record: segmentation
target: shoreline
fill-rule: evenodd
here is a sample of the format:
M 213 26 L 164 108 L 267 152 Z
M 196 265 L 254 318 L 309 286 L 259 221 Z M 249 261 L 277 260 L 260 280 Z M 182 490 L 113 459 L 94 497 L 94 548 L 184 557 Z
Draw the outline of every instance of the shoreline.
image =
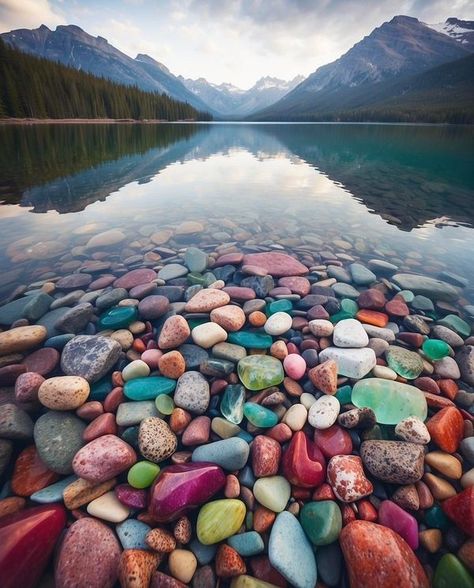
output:
M 0 119 L 0 124 L 8 125 L 49 124 L 168 124 L 172 122 L 199 122 L 201 121 L 189 120 L 172 121 L 157 119 L 147 119 L 143 120 L 129 119 L 87 118 L 63 118 L 59 119 L 19 118 L 6 118 L 4 119 Z

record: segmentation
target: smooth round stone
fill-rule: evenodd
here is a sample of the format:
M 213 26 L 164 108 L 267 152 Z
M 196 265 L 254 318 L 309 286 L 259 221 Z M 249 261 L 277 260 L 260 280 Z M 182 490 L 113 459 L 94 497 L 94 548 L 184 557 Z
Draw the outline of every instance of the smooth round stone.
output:
M 35 326 L 29 326 L 17 327 L 0 333 L 0 356 L 19 352 L 23 352 L 42 343 L 46 339 L 47 331 L 45 327 L 37 325 Z
M 203 506 L 200 510 L 197 520 L 196 529 L 198 540 L 205 545 L 212 545 L 221 541 L 237 533 L 241 526 L 244 520 L 246 512 L 245 504 L 241 500 L 233 499 L 223 499 L 210 502 Z
M 331 395 L 323 395 L 312 404 L 308 413 L 308 421 L 310 425 L 317 429 L 327 429 L 333 425 L 336 421 L 340 411 L 340 404 L 337 398 Z
M 184 261 L 186 266 L 192 272 L 202 272 L 206 269 L 208 260 L 207 255 L 205 252 L 195 247 L 188 247 L 185 253 L 184 257 Z
M 207 349 L 219 343 L 227 340 L 228 336 L 227 332 L 219 325 L 213 322 L 207 322 L 197 326 L 191 331 L 192 338 L 195 344 Z
M 433 588 L 440 588 L 455 587 L 458 588 L 471 588 L 474 584 L 473 578 L 468 570 L 455 555 L 448 553 L 442 556 L 435 570 L 435 574 L 433 580 Z
M 169 299 L 164 296 L 156 294 L 154 295 L 147 296 L 141 300 L 138 305 L 138 314 L 142 320 L 156 320 L 166 313 L 169 309 L 170 304 Z
M 244 405 L 244 415 L 255 427 L 262 428 L 269 428 L 275 426 L 278 422 L 278 415 L 273 411 L 255 403 L 251 402 L 246 402 Z
M 90 392 L 90 386 L 86 379 L 79 376 L 59 376 L 44 381 L 41 385 L 38 391 L 38 399 L 42 405 L 52 410 L 57 410 L 61 411 L 70 410 L 74 410 L 83 405 L 89 396 Z
M 330 337 L 333 333 L 334 329 L 334 325 L 328 320 L 322 319 L 316 319 L 309 321 L 308 326 L 312 334 L 316 337 Z
M 338 539 L 342 526 L 342 518 L 341 511 L 337 503 L 326 499 L 325 501 L 311 502 L 306 503 L 303 507 L 300 514 L 300 522 L 306 534 L 313 545 L 318 546 L 331 544 Z
M 277 336 L 282 335 L 287 332 L 291 328 L 292 324 L 292 317 L 285 312 L 277 312 L 271 315 L 267 320 L 264 326 L 264 329 L 266 333 L 273 336 Z
M 409 290 L 415 294 L 424 295 L 431 299 L 445 301 L 449 302 L 457 299 L 459 295 L 458 290 L 446 282 L 426 276 L 411 274 L 405 274 L 402 273 L 392 276 L 391 280 L 402 290 Z
M 284 415 L 282 421 L 284 423 L 294 432 L 301 430 L 304 426 L 307 420 L 308 410 L 306 406 L 302 403 L 298 403 L 291 406 Z M 311 404 L 315 401 L 314 396 L 310 395 L 312 399 Z
M 210 398 L 210 391 L 209 384 L 205 377 L 200 373 L 195 371 L 189 371 L 180 376 L 177 382 L 176 389 L 174 396 L 174 401 L 177 406 L 196 414 L 202 414 L 208 409 Z
M 365 467 L 367 471 L 380 480 L 395 484 L 409 484 L 414 483 L 420 480 L 423 474 L 424 456 L 424 449 L 421 445 L 407 442 L 378 440 L 367 440 L 362 443 L 360 449 L 360 455 Z
M 313 549 L 302 528 L 297 518 L 289 512 L 285 511 L 278 514 L 272 527 L 268 547 L 268 556 L 271 564 L 294 588 L 314 588 L 317 580 L 317 574 L 316 563 Z
M 76 475 L 91 482 L 98 483 L 107 481 L 131 467 L 136 461 L 136 454 L 132 447 L 119 438 L 114 435 L 105 435 L 91 441 L 77 452 L 72 463 L 74 471 Z
M 228 538 L 227 543 L 243 557 L 249 557 L 253 555 L 256 555 L 264 551 L 264 543 L 260 534 L 255 531 L 251 531 L 234 535 Z
M 132 400 L 139 401 L 153 400 L 158 396 L 162 394 L 170 394 L 176 388 L 176 381 L 172 379 L 161 376 L 152 376 L 148 377 L 137 377 L 126 382 L 124 388 L 124 393 L 126 397 Z
M 295 380 L 301 379 L 304 375 L 306 371 L 306 362 L 302 356 L 298 354 L 293 353 L 286 356 L 283 362 L 283 366 L 286 373 L 289 377 Z
M 246 318 L 244 312 L 240 307 L 232 305 L 227 305 L 212 310 L 210 314 L 211 321 L 217 323 L 226 331 L 237 331 L 241 329 L 245 323 Z
M 174 399 L 164 394 L 160 394 L 162 395 L 157 396 L 155 400 L 155 405 L 158 412 L 164 415 L 171 415 L 175 407 Z
M 192 458 L 192 462 L 208 462 L 216 464 L 227 470 L 232 471 L 239 470 L 243 468 L 247 462 L 250 449 L 248 443 L 242 439 L 237 437 L 230 438 L 200 446 L 193 451 Z
M 74 290 L 84 288 L 90 284 L 92 280 L 92 276 L 89 274 L 77 273 L 79 274 L 72 274 L 68 276 L 61 278 L 56 284 L 56 288 L 59 290 Z
M 119 524 L 115 528 L 116 532 L 122 545 L 123 549 L 135 549 L 148 550 L 149 548 L 145 540 L 145 538 L 151 529 L 151 527 L 143 522 L 135 519 L 128 519 Z
M 420 355 L 414 352 L 395 346 L 390 346 L 385 355 L 389 366 L 392 369 L 399 375 L 407 379 L 414 380 L 420 375 L 424 368 L 423 361 Z
M 147 488 L 152 485 L 152 484 L 160 472 L 160 467 L 154 463 L 146 461 L 139 461 L 132 466 L 128 472 L 127 479 L 128 483 L 133 487 L 139 489 Z
M 395 434 L 402 439 L 409 442 L 425 445 L 429 443 L 431 439 L 428 429 L 421 419 L 411 416 L 399 421 L 395 428 Z
M 106 247 L 120 243 L 126 239 L 126 235 L 122 231 L 118 229 L 111 229 L 93 236 L 86 244 L 86 249 L 91 249 L 95 248 Z
M 112 588 L 117 581 L 121 551 L 119 543 L 111 529 L 99 521 L 90 517 L 86 517 L 74 522 L 68 529 L 60 546 L 55 572 L 55 585 L 59 588 L 69 588 L 73 586 L 92 586 L 104 588 Z
M 349 284 L 341 283 L 336 283 L 331 287 L 336 295 L 340 298 L 347 298 L 356 300 L 359 297 L 360 293 L 358 290 Z
M 77 476 L 73 475 L 59 481 L 36 492 L 30 496 L 30 499 L 35 502 L 42 504 L 49 504 L 62 501 L 65 488 L 77 480 Z
M 145 459 L 155 463 L 160 463 L 172 455 L 176 451 L 177 445 L 177 437 L 164 420 L 158 417 L 149 417 L 140 422 L 138 441 L 140 452 Z
M 243 259 L 243 265 L 251 265 L 263 268 L 271 275 L 275 277 L 300 276 L 308 274 L 308 268 L 304 265 L 294 258 L 286 254 L 272 251 L 272 252 L 246 254 Z
M 469 324 L 458 316 L 453 314 L 449 314 L 444 317 L 438 321 L 438 324 L 448 328 L 452 330 L 462 337 L 467 338 L 471 333 L 471 328 Z
M 18 440 L 27 440 L 31 438 L 33 434 L 33 423 L 29 415 L 21 408 L 12 403 L 8 403 L 1 406 L 0 415 L 0 436 L 7 439 Z
M 228 342 L 234 344 L 241 346 L 247 349 L 269 349 L 274 341 L 270 335 L 256 332 L 240 331 L 239 332 L 229 333 Z
M 168 560 L 169 569 L 172 576 L 184 584 L 191 582 L 197 567 L 197 560 L 195 556 L 191 551 L 183 549 L 176 549 L 170 553 Z
M 159 348 L 165 350 L 177 348 L 184 343 L 190 335 L 190 328 L 185 318 L 179 315 L 175 315 L 167 318 L 160 332 L 158 343 Z
M 337 347 L 350 348 L 361 348 L 367 346 L 369 339 L 366 332 L 359 321 L 355 319 L 345 319 L 338 322 L 334 328 L 333 337 L 333 342 Z
M 158 273 L 158 278 L 167 281 L 175 279 L 184 276 L 188 273 L 188 268 L 180 264 L 175 263 L 171 263 L 163 267 Z
M 151 416 L 159 416 L 157 409 L 153 401 L 140 401 L 138 402 L 124 402 L 119 405 L 116 416 L 116 422 L 118 426 L 127 427 L 139 424 L 144 419 Z
M 125 382 L 138 378 L 142 378 L 147 377 L 150 373 L 150 369 L 148 365 L 144 361 L 140 360 L 135 360 L 128 364 L 122 371 L 122 377 Z
M 425 397 L 422 391 L 412 386 L 398 382 L 376 378 L 368 378 L 355 383 L 352 392 L 351 401 L 358 408 L 369 408 L 373 410 L 376 416 L 377 422 L 381 424 L 396 425 L 401 421 L 413 415 L 423 421 L 427 418 L 427 405 Z
M 328 347 L 319 353 L 320 363 L 330 359 L 334 360 L 337 364 L 338 368 L 338 374 L 355 379 L 361 379 L 371 371 L 376 364 L 376 357 L 374 351 L 369 348 L 357 348 L 353 349 L 349 348 Z
M 395 503 L 389 500 L 385 500 L 380 503 L 378 514 L 378 522 L 384 526 L 390 528 L 401 536 L 413 550 L 417 549 L 419 544 L 418 533 L 418 524 L 415 518 Z
M 60 357 L 58 351 L 52 348 L 42 348 L 29 355 L 23 360 L 22 364 L 26 366 L 28 372 L 33 372 L 45 376 L 54 370 L 59 363 Z
M 114 283 L 114 288 L 125 288 L 127 291 L 137 286 L 151 282 L 158 276 L 155 271 L 151 269 L 147 268 L 140 268 L 128 272 L 122 276 L 116 279 Z
M 203 312 L 206 313 L 210 312 L 215 309 L 227 305 L 230 301 L 230 297 L 228 293 L 221 290 L 208 288 L 200 289 L 186 304 L 185 309 L 186 312 L 199 313 Z
M 121 351 L 121 347 L 118 342 L 106 337 L 100 336 L 96 336 L 80 335 L 68 342 L 64 348 L 61 358 L 61 367 L 64 373 L 68 375 L 81 376 L 90 383 L 98 381 L 109 372 L 120 356 Z
M 291 486 L 284 476 L 268 476 L 267 477 L 259 478 L 255 483 L 253 487 L 253 494 L 259 503 L 274 512 L 281 512 L 285 509 L 291 494 Z
M 110 329 L 115 330 L 128 327 L 130 324 L 136 320 L 138 315 L 136 307 L 130 306 L 119 306 L 112 308 L 105 313 L 101 315 L 98 324 L 98 330 L 106 330 Z
M 273 386 L 277 386 L 283 382 L 284 376 L 284 372 L 282 364 L 279 360 L 270 356 L 255 355 L 248 356 L 240 360 L 237 366 L 238 375 L 243 385 L 250 390 L 261 390 Z
M 398 376 L 396 372 L 390 368 L 386 366 L 377 365 L 373 368 L 372 373 L 375 378 L 380 378 L 390 380 L 395 380 L 399 377 Z
M 34 437 L 37 450 L 40 457 L 47 467 L 54 472 L 61 474 L 70 474 L 73 470 L 72 463 L 74 457 L 84 444 L 83 438 L 83 434 L 86 427 L 84 423 L 75 416 L 69 413 L 62 413 L 54 411 L 50 411 L 40 416 L 35 424 L 34 431 Z
M 109 522 L 119 523 L 125 520 L 130 515 L 130 509 L 121 503 L 118 499 L 114 491 L 110 491 L 95 499 L 88 504 L 87 511 L 90 515 Z

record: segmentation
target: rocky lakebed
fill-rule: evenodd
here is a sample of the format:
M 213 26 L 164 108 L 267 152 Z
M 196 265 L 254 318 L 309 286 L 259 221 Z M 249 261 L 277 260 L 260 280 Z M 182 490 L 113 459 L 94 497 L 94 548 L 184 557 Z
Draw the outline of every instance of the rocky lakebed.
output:
M 445 263 L 413 252 L 370 251 L 337 234 L 324 241 L 305 233 L 279 238 L 270 231 L 260 236 L 225 222 L 209 231 L 204 221 L 187 221 L 156 228 L 100 230 L 93 224 L 76 228 L 66 249 L 54 241 L 37 244 L 28 239 L 10 243 L 6 253 L 17 281 L 4 296 L 0 306 L 0 584 L 1 588 L 183 588 L 288 588 L 428 588 L 474 588 L 474 308 L 471 285 Z

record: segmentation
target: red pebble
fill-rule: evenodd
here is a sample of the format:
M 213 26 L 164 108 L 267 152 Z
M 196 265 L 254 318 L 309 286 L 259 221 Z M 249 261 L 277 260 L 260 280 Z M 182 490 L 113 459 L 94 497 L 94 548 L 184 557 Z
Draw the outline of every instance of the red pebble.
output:
M 87 421 L 92 421 L 104 413 L 104 409 L 102 405 L 99 401 L 89 401 L 84 404 L 76 410 L 76 415 L 80 418 Z
M 432 394 L 440 394 L 440 389 L 436 381 L 429 377 L 420 377 L 415 379 L 413 383 L 416 387 L 425 392 L 428 392 Z
M 337 389 L 337 371 L 338 367 L 336 362 L 333 360 L 327 360 L 311 369 L 308 372 L 308 376 L 314 386 L 326 394 L 332 395 L 336 393 Z
M 216 559 L 216 575 L 223 578 L 230 578 L 236 576 L 242 575 L 246 573 L 246 566 L 244 561 L 237 551 L 228 545 L 226 544 L 221 544 L 217 550 Z
M 458 494 L 442 502 L 442 509 L 455 524 L 465 533 L 474 538 L 474 486 L 470 486 Z
M 443 395 L 453 402 L 459 390 L 457 383 L 451 379 L 442 379 L 438 381 L 438 385 L 440 390 Z
M 121 403 L 125 401 L 125 397 L 123 393 L 123 387 L 117 387 L 112 389 L 105 399 L 103 404 L 105 412 L 111 412 L 115 413 L 118 407 Z
M 250 558 L 250 566 L 252 573 L 252 575 L 262 581 L 272 584 L 281 588 L 286 588 L 288 584 L 285 578 L 274 568 L 272 566 L 267 556 L 263 555 Z
M 19 455 L 15 463 L 11 484 L 11 488 L 14 494 L 26 497 L 52 484 L 58 480 L 59 476 L 47 468 L 41 460 L 34 445 L 24 449 Z
M 424 341 L 424 337 L 418 333 L 405 332 L 397 334 L 397 338 L 402 341 L 416 348 L 420 348 Z
M 316 501 L 329 500 L 336 500 L 336 497 L 332 488 L 329 484 L 325 482 L 318 488 L 314 492 L 312 496 L 312 500 Z
M 409 315 L 410 313 L 409 309 L 404 300 L 400 297 L 395 297 L 390 301 L 386 303 L 385 308 L 386 312 L 390 315 L 400 317 L 404 317 Z
M 298 431 L 294 435 L 288 447 L 284 453 L 282 461 L 282 467 L 284 475 L 291 484 L 298 486 L 309 488 L 319 486 L 325 480 L 326 472 L 326 462 L 324 456 L 320 450 L 306 435 L 303 431 Z
M 353 445 L 351 437 L 347 431 L 335 423 L 334 425 L 325 430 L 315 429 L 314 434 L 314 441 L 326 458 L 330 458 L 336 455 L 344 454 L 347 455 L 351 454 Z
M 115 436 L 117 432 L 117 427 L 114 414 L 110 413 L 106 413 L 99 416 L 90 423 L 83 432 L 83 440 L 87 443 L 101 436 L 110 434 Z
M 274 476 L 278 473 L 279 466 L 281 455 L 281 448 L 279 442 L 269 436 L 263 435 L 256 436 L 251 445 L 251 457 L 252 469 L 256 477 Z
M 379 310 L 383 309 L 386 301 L 384 294 L 378 290 L 371 288 L 361 293 L 356 301 L 360 309 L 368 309 Z
M 356 314 L 356 319 L 363 323 L 372 325 L 383 328 L 388 324 L 389 317 L 384 313 L 376 311 L 370 310 L 359 310 Z
M 460 443 L 463 438 L 464 430 L 464 423 L 462 415 L 458 409 L 454 407 L 446 407 L 430 418 L 426 424 L 432 440 L 440 449 L 449 453 L 453 453 L 457 451 Z
M 293 432 L 286 423 L 279 423 L 267 431 L 267 435 L 280 443 L 284 443 L 290 440 L 292 436 Z
M 378 513 L 376 508 L 372 504 L 369 500 L 365 499 L 358 501 L 357 503 L 359 518 L 360 519 L 372 522 L 376 522 L 378 517 Z
M 219 394 L 227 387 L 228 383 L 225 379 L 219 379 L 212 382 L 210 389 L 210 392 L 211 396 L 218 394 Z
M 339 505 L 340 507 L 342 516 L 343 526 L 347 525 L 351 522 L 356 520 L 356 515 L 353 509 L 350 505 L 346 504 Z

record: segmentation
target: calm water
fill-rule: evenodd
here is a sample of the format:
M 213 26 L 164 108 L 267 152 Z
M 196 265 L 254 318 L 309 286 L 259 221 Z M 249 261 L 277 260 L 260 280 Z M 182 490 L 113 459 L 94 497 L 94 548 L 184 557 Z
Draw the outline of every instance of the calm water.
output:
M 463 127 L 366 125 L 222 124 L 176 124 L 154 126 L 112 125 L 0 127 L 0 300 L 6 298 L 16 287 L 76 270 L 79 261 L 91 258 L 82 247 L 93 235 L 115 227 L 127 233 L 127 243 L 110 249 L 108 259 L 119 260 L 151 250 L 150 235 L 188 220 L 201 221 L 205 231 L 180 238 L 180 244 L 213 245 L 236 242 L 242 247 L 254 248 L 260 246 L 348 254 L 365 260 L 376 257 L 394 261 L 406 269 L 434 275 L 447 268 L 471 280 L 465 296 L 474 302 L 474 169 L 473 162 L 474 128 Z

